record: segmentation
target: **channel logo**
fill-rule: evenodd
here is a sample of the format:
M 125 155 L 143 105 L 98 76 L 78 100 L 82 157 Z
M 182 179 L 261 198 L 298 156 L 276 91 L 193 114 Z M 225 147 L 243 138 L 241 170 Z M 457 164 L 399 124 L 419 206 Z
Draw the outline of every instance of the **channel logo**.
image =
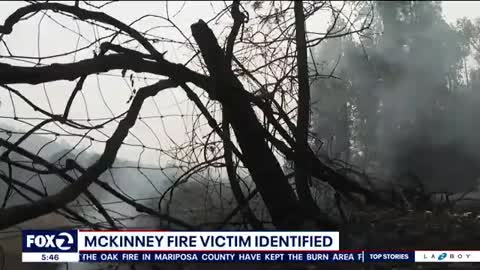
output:
M 53 253 L 62 252 L 78 252 L 78 247 L 77 245 L 78 241 L 78 234 L 76 230 L 64 230 L 60 231 L 50 230 L 22 230 L 22 236 L 23 252 L 49 252 Z

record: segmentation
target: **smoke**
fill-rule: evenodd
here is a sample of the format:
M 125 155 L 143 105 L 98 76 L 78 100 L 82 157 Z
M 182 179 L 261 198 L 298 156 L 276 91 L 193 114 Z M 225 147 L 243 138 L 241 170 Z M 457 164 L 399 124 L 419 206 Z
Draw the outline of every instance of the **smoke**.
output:
M 475 188 L 480 172 L 479 142 L 476 138 L 479 127 L 475 118 L 479 111 L 479 91 L 466 84 L 463 62 L 467 56 L 466 44 L 459 31 L 446 23 L 442 18 L 439 4 L 431 2 L 406 2 L 388 3 L 378 2 L 377 6 L 378 16 L 369 38 L 360 39 L 361 43 L 350 37 L 328 41 L 316 49 L 316 55 L 324 65 L 322 70 L 327 74 L 335 68 L 335 75 L 342 80 L 334 78 L 316 82 L 312 90 L 313 108 L 316 113 L 314 120 L 314 130 L 327 146 L 332 132 L 336 132 L 335 145 L 344 145 L 340 141 L 348 141 L 348 146 L 336 147 L 335 152 L 351 152 L 345 159 L 373 173 L 381 174 L 385 177 L 399 179 L 403 185 L 414 178 L 420 180 L 427 192 L 465 192 Z M 349 111 L 343 119 L 338 120 L 338 112 L 346 103 Z M 337 126 L 344 126 L 349 132 L 338 132 Z
M 139 164 L 130 160 L 117 159 L 112 168 L 103 174 L 100 179 L 128 198 L 147 207 L 167 213 L 171 216 L 193 225 L 203 225 L 203 228 L 216 228 L 223 220 L 237 205 L 225 180 L 213 181 L 200 174 L 192 175 L 189 180 L 178 185 L 173 189 L 169 189 L 183 172 L 181 169 L 166 165 L 164 168 L 159 168 L 158 164 L 144 163 Z M 99 269 L 99 265 L 87 264 L 71 264 L 67 267 L 54 265 L 21 264 L 21 229 L 59 229 L 84 227 L 84 225 L 68 219 L 57 213 L 53 213 L 26 222 L 1 232 L 0 245 L 6 261 L 5 269 L 35 269 L 39 268 L 52 269 L 75 269 L 80 270 Z M 119 227 L 127 228 L 164 229 L 168 223 L 160 218 L 143 213 L 109 193 L 96 184 L 92 184 L 89 190 L 102 205 L 116 222 Z M 75 159 L 85 169 L 99 158 L 99 153 L 85 151 L 79 154 L 83 149 L 75 149 L 72 145 L 60 140 L 53 140 L 45 136 L 33 134 L 19 146 L 36 154 L 50 162 L 54 162 L 60 168 L 64 167 L 67 159 Z M 53 174 L 46 174 L 40 175 L 13 166 L 12 173 L 13 178 L 32 187 L 45 194 L 51 195 L 56 193 L 69 184 L 63 179 Z M 105 219 L 86 197 L 83 195 L 67 206 L 91 222 L 107 226 Z M 1 138 L 13 142 L 17 141 L 23 132 L 11 127 L 3 125 L 0 130 L 8 130 L 9 134 L 0 131 Z M 6 207 L 31 202 L 14 190 L 8 197 Z M 0 181 L 0 204 L 5 200 L 9 182 Z M 31 161 L 13 152 L 9 154 L 11 160 L 18 161 L 23 160 L 26 166 L 32 166 Z M 6 163 L 0 162 L 0 172 L 5 175 L 9 175 L 9 169 Z M 33 199 L 39 199 L 39 196 L 20 188 L 21 192 Z M 258 206 L 258 214 L 265 214 L 263 206 L 256 198 L 254 204 Z M 239 216 L 233 218 L 230 222 L 240 222 Z M 160 199 L 165 192 L 163 203 L 159 208 Z M 45 169 L 40 165 L 32 165 L 37 169 Z M 126 264 L 119 269 L 131 269 Z M 1 148 L 0 155 L 5 152 L 5 148 Z M 69 172 L 75 179 L 79 176 Z M 173 223 L 169 228 L 177 228 Z M 143 269 L 141 265 L 135 269 Z M 146 269 L 152 269 L 149 265 Z

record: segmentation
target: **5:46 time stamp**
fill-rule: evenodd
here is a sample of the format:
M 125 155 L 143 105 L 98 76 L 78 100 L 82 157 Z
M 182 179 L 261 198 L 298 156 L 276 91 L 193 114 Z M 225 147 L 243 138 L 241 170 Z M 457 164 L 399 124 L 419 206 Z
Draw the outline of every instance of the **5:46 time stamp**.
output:
M 41 260 L 44 261 L 59 261 L 59 257 L 60 258 L 59 254 L 53 254 L 45 253 L 47 254 L 42 254 L 41 256 Z

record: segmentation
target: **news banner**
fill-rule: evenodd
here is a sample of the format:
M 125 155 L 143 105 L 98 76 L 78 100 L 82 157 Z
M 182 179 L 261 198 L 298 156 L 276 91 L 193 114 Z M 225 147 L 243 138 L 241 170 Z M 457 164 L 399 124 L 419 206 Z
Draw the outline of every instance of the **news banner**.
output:
M 61 231 L 51 230 L 24 230 L 22 237 L 23 247 L 22 262 L 102 262 L 123 263 L 146 262 L 270 262 L 343 262 L 359 263 L 382 262 L 480 262 L 480 251 L 379 251 L 357 250 L 339 250 L 339 232 L 316 232 L 238 231 L 195 232 L 175 231 L 148 231 L 144 230 L 114 231 L 66 230 Z

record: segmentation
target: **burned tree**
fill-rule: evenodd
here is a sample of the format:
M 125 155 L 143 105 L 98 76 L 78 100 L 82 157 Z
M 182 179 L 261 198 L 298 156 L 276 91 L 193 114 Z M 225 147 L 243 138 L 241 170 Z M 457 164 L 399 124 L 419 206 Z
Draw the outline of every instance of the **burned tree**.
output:
M 45 120 L 38 123 L 31 120 L 31 129 L 19 138 L 0 139 L 0 144 L 4 149 L 0 159 L 10 170 L 21 169 L 37 174 L 55 175 L 69 183 L 53 194 L 36 192 L 40 199 L 34 200 L 27 196 L 28 203 L 5 207 L 0 210 L 0 228 L 6 228 L 27 220 L 53 212 L 60 212 L 88 226 L 94 224 L 67 207 L 80 196 L 85 194 L 111 228 L 117 226 L 117 222 L 88 191 L 92 186 L 98 186 L 138 211 L 158 218 L 179 227 L 189 229 L 198 227 L 174 217 L 173 213 L 139 203 L 99 178 L 113 167 L 119 150 L 129 137 L 135 137 L 132 132 L 134 126 L 140 123 L 149 127 L 140 113 L 147 100 L 169 89 L 179 88 L 197 110 L 190 130 L 191 136 L 185 144 L 172 143 L 172 149 L 157 149 L 177 162 L 183 173 L 175 179 L 160 200 L 197 174 L 211 170 L 226 171 L 234 197 L 238 205 L 219 226 L 224 226 L 239 212 L 253 228 L 262 228 L 265 221 L 250 208 L 249 202 L 258 192 L 264 202 L 273 226 L 279 229 L 336 229 L 339 223 L 320 211 L 310 193 L 310 181 L 325 181 L 340 194 L 360 193 L 372 201 L 383 201 L 376 194 L 320 161 L 309 147 L 309 80 L 322 78 L 322 74 L 309 72 L 308 50 L 323 40 L 360 32 L 369 27 L 368 19 L 358 27 L 348 23 L 343 27 L 333 27 L 341 16 L 345 22 L 351 20 L 343 13 L 344 6 L 338 7 L 328 2 L 284 2 L 263 4 L 255 1 L 251 7 L 234 0 L 231 5 L 216 14 L 230 25 L 232 21 L 226 15 L 232 16 L 233 24 L 227 34 L 225 49 L 220 45 L 222 37 L 216 35 L 209 22 L 201 20 L 191 25 L 192 41 L 168 16 L 146 15 L 129 25 L 101 11 L 100 7 L 82 8 L 89 2 L 78 2 L 74 5 L 47 2 L 29 4 L 12 12 L 0 27 L 1 39 L 13 34 L 17 25 L 37 14 L 47 16 L 58 15 L 103 29 L 108 33 L 82 48 L 48 57 L 21 57 L 10 52 L 7 41 L 2 40 L 10 61 L 0 62 L 0 86 L 12 98 L 13 120 L 28 121 L 15 114 L 15 102 L 20 102 Z M 87 118 L 86 124 L 72 117 L 71 109 L 87 87 L 88 77 L 120 70 L 122 78 L 131 71 L 129 83 L 133 89 L 127 110 L 95 124 Z M 84 167 L 73 158 L 67 158 L 65 164 L 49 161 L 21 145 L 27 137 L 42 130 L 48 130 L 57 137 L 63 133 L 46 129 L 48 125 L 83 133 L 81 140 L 86 138 L 98 144 L 102 141 L 89 136 L 90 132 L 105 135 L 104 130 L 118 122 L 105 142 L 103 152 L 94 163 Z M 192 58 L 184 64 L 168 60 L 168 51 L 161 52 L 156 44 L 175 41 L 134 29 L 133 24 L 146 18 L 155 18 L 178 30 Z M 41 85 L 61 81 L 75 82 L 61 113 L 44 108 L 24 94 L 23 85 Z M 326 33 L 309 32 L 303 27 L 319 12 L 330 12 L 333 20 Z M 13 189 L 20 193 L 29 187 L 8 173 L 2 178 L 9 190 L 6 197 Z M 282 168 L 282 159 L 295 160 L 295 189 Z M 149 74 L 157 82 L 138 87 L 133 79 L 140 74 Z M 209 128 L 205 137 L 198 136 L 198 121 L 203 121 Z M 70 55 L 75 55 L 73 62 L 40 62 Z M 94 56 L 76 60 L 76 55 L 94 47 Z M 256 188 L 246 195 L 243 181 L 249 178 Z M 13 60 L 34 59 L 34 64 L 18 65 Z M 12 153 L 27 160 L 27 165 L 12 158 Z M 149 147 L 141 143 L 141 154 Z M 218 107 L 222 113 L 220 118 L 215 112 Z M 136 169 L 144 175 L 139 164 Z

